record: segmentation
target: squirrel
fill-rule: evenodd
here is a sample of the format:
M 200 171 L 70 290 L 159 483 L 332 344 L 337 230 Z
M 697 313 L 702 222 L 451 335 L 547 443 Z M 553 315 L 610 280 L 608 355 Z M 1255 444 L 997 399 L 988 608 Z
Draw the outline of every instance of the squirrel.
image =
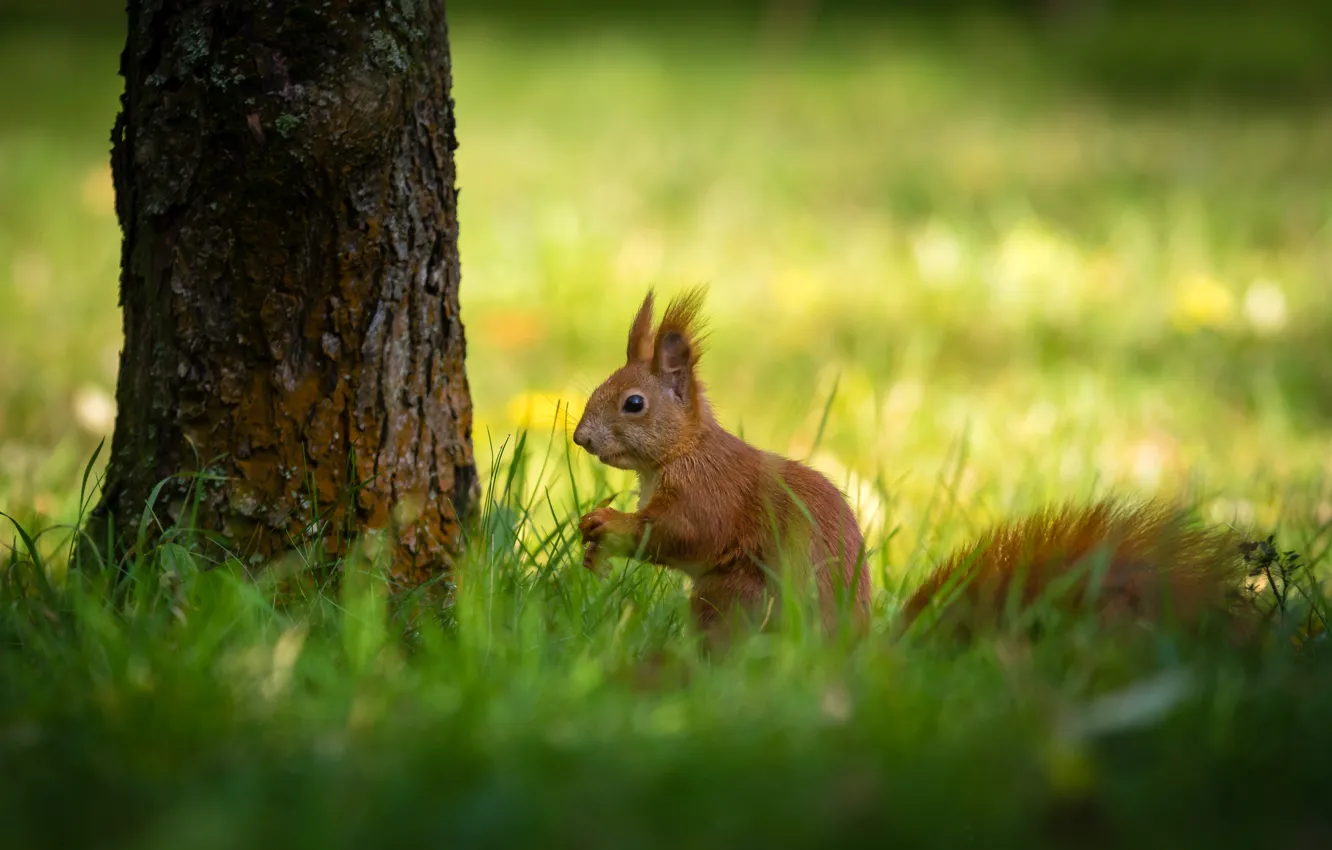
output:
M 630 327 L 625 362 L 591 393 L 573 435 L 574 443 L 609 466 L 638 473 L 638 510 L 628 513 L 611 508 L 607 499 L 579 519 L 585 567 L 599 573 L 607 557 L 634 555 L 684 572 L 694 580 L 690 609 L 705 639 L 714 640 L 733 611 L 760 615 L 765 595 L 779 588 L 772 575 L 784 551 L 804 551 L 815 576 L 824 627 L 836 625 L 836 601 L 850 591 L 854 627 L 862 634 L 869 624 L 870 588 L 862 531 L 843 493 L 825 476 L 802 463 L 754 447 L 718 424 L 697 371 L 701 350 L 702 287 L 673 298 L 658 325 L 653 327 L 654 292 L 649 290 Z M 1249 571 L 1233 531 L 1197 527 L 1181 512 L 1156 501 L 1134 504 L 1114 498 L 1084 506 L 1062 505 L 995 526 L 944 560 L 904 604 L 897 625 L 899 634 L 933 611 L 930 627 L 943 626 L 964 637 L 999 621 L 1012 591 L 1023 606 L 1065 584 L 1085 595 L 1099 575 L 1094 610 L 1108 621 L 1127 615 L 1156 622 L 1170 615 L 1185 625 L 1198 626 L 1212 614 L 1229 617 L 1237 613 L 1236 597 Z
M 786 553 L 803 553 L 794 563 L 813 571 L 822 621 L 829 630 L 836 625 L 838 602 L 849 599 L 855 628 L 868 626 L 870 588 L 860 524 L 842 492 L 824 475 L 801 463 L 755 447 L 725 429 L 716 419 L 697 371 L 702 349 L 700 311 L 705 290 L 696 287 L 672 300 L 653 329 L 654 292 L 649 290 L 630 327 L 624 364 L 591 393 L 574 432 L 573 442 L 608 466 L 636 472 L 639 482 L 638 510 L 628 514 L 603 503 L 582 517 L 578 525 L 584 546 L 584 566 L 598 573 L 607 557 L 638 554 L 650 562 L 680 570 L 694 580 L 690 606 L 697 627 L 711 643 L 723 639 L 735 614 L 762 617 L 781 586 L 777 576 L 791 563 Z

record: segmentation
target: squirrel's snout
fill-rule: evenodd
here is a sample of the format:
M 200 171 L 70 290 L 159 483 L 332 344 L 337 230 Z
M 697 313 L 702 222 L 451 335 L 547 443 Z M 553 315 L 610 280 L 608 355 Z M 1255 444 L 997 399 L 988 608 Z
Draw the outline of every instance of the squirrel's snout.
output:
M 589 431 L 581 423 L 575 430 L 573 436 L 574 443 L 590 453 L 593 453 L 592 448 L 592 441 Z

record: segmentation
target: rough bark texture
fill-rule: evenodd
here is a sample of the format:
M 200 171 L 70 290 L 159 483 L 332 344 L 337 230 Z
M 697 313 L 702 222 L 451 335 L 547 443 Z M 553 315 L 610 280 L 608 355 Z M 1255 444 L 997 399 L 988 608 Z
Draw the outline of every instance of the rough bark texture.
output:
M 324 514 L 324 535 L 389 527 L 399 532 L 393 574 L 412 585 L 450 566 L 460 526 L 477 493 L 459 299 L 453 109 L 444 0 L 130 0 L 121 113 L 113 131 L 113 169 L 123 241 L 121 293 L 125 332 L 117 392 L 119 411 L 99 518 L 111 517 L 123 540 L 131 540 L 150 490 L 163 478 L 184 471 L 210 472 L 193 524 L 222 534 L 250 562 L 259 564 L 310 536 L 312 518 Z M 176 480 L 164 487 L 154 507 L 163 524 L 182 519 L 189 481 Z

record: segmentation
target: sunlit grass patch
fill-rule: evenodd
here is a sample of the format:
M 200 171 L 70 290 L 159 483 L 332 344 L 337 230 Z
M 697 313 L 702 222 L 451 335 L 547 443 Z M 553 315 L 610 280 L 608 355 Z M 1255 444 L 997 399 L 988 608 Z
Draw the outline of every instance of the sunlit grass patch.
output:
M 1324 221 L 1316 150 L 1332 125 L 1320 110 L 1268 111 L 1238 123 L 1225 109 L 1136 110 L 1032 77 L 1032 65 L 1008 63 L 1006 77 L 979 55 L 952 53 L 907 31 L 824 33 L 775 62 L 740 41 L 695 43 L 607 34 L 533 46 L 463 20 L 454 27 L 465 308 L 479 434 L 546 428 L 551 398 L 574 404 L 612 368 L 630 310 L 648 284 L 669 290 L 708 281 L 715 340 L 705 368 L 722 414 L 766 447 L 801 453 L 810 442 L 810 398 L 822 399 L 835 373 L 843 380 L 823 448 L 858 479 L 928 477 L 968 427 L 974 474 L 1012 489 L 1011 439 L 1059 458 L 1029 458 L 1057 490 L 1089 477 L 1171 487 L 1169 454 L 1222 487 L 1247 483 L 1254 468 L 1294 469 L 1326 452 L 1324 394 L 1332 379 L 1300 361 L 1305 339 L 1317 339 L 1330 314 L 1316 234 Z M 76 116 L 58 117 L 59 98 L 6 124 L 0 138 L 0 298 L 0 431 L 39 453 L 71 433 L 87 451 L 106 432 L 119 332 L 115 298 L 118 232 L 108 204 L 105 134 L 115 110 L 115 79 L 89 88 L 62 58 L 47 85 L 78 90 Z M 117 44 L 56 44 L 57 59 L 76 49 L 113 61 Z M 0 482 L 27 475 L 13 463 L 0 469 Z M 31 47 L 5 56 L 36 62 Z

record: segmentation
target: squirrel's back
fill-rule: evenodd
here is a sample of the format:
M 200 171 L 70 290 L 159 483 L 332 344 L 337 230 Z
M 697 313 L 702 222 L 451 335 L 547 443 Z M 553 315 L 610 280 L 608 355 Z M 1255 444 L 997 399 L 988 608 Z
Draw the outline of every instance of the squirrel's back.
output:
M 1239 548 L 1240 536 L 1226 528 L 1202 527 L 1177 508 L 1158 502 L 1128 503 L 1116 500 L 1104 500 L 1087 506 L 1060 505 L 993 527 L 942 563 L 905 604 L 900 625 L 905 628 L 931 608 L 946 603 L 939 624 L 960 628 L 963 635 L 998 624 L 1013 594 L 1024 608 L 1046 594 L 1060 592 L 1058 606 L 1080 605 L 1095 583 L 1092 609 L 1107 619 L 1125 617 L 1157 622 L 1169 618 L 1186 627 L 1202 626 L 1210 617 L 1233 618 L 1248 569 Z

